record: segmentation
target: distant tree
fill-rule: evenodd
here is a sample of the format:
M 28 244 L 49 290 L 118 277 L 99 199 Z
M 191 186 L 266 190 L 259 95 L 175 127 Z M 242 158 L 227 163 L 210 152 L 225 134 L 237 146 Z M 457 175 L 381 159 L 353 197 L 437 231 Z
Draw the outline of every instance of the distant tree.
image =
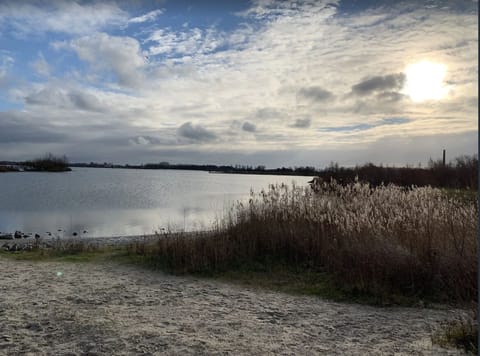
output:
M 426 168 L 416 167 L 409 165 L 406 167 L 389 167 L 377 166 L 372 163 L 368 163 L 361 166 L 358 165 L 352 168 L 339 167 L 338 164 L 332 162 L 323 170 L 318 173 L 319 177 L 326 181 L 333 179 L 342 184 L 346 184 L 353 181 L 357 175 L 360 181 L 368 182 L 374 186 L 391 183 L 404 186 L 424 186 L 428 185 L 438 187 L 461 189 L 478 189 L 478 172 L 479 168 L 477 155 L 471 156 L 461 156 L 444 165 L 442 160 L 436 160 L 430 159 Z
M 24 163 L 26 170 L 35 171 L 61 172 L 66 171 L 70 171 L 69 164 L 68 160 L 66 156 L 54 156 L 52 153 L 48 153 L 43 156 L 45 157 L 35 159 Z

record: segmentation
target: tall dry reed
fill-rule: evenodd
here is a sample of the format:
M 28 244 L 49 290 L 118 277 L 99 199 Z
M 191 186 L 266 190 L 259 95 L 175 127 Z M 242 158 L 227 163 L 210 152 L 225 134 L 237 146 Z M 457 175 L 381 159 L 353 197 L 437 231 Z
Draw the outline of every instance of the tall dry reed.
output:
M 321 270 L 332 274 L 340 284 L 358 292 L 379 296 L 393 293 L 421 297 L 428 296 L 448 300 L 465 301 L 474 299 L 477 291 L 477 222 L 478 210 L 477 203 L 447 195 L 441 190 L 428 187 L 416 188 L 405 188 L 392 185 L 374 187 L 358 182 L 343 186 L 333 181 L 322 185 L 316 193 L 308 187 L 273 185 L 266 191 L 251 195 L 249 202 L 236 204 L 211 232 L 194 234 L 165 234 L 150 246 L 139 244 L 133 247 L 133 251 L 147 256 L 154 264 L 178 272 L 218 271 L 253 263 L 283 263 L 296 268 Z

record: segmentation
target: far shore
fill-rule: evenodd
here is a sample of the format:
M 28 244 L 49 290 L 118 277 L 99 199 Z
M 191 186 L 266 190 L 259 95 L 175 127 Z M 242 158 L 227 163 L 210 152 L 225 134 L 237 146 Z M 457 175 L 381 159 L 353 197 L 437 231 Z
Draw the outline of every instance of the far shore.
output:
M 102 247 L 107 246 L 124 246 L 136 242 L 147 242 L 156 239 L 161 238 L 163 234 L 159 234 L 151 233 L 153 234 L 133 235 L 98 236 L 67 236 L 63 237 L 55 236 L 43 236 L 38 239 L 39 244 L 48 244 L 57 241 L 77 241 Z M 12 238 L 0 238 L 0 248 L 7 245 L 11 247 L 14 243 L 18 246 L 24 246 L 34 244 L 38 240 L 33 236 L 34 235 L 22 238 L 13 238 L 14 234 L 0 234 L 0 236 L 11 235 Z M 193 235 L 200 233 L 208 233 L 208 231 L 192 231 L 190 232 L 177 232 L 169 233 L 170 237 L 178 235 L 178 236 Z

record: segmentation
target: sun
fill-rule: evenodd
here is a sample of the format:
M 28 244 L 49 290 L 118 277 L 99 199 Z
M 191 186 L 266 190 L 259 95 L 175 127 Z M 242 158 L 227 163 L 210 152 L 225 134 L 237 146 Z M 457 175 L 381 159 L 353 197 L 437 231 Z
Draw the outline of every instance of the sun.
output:
M 405 70 L 406 82 L 402 92 L 410 97 L 413 102 L 423 102 L 429 100 L 440 100 L 446 97 L 448 93 L 448 88 L 444 83 L 444 79 L 446 75 L 446 71 L 447 67 L 443 64 L 426 61 L 420 61 L 407 66 Z

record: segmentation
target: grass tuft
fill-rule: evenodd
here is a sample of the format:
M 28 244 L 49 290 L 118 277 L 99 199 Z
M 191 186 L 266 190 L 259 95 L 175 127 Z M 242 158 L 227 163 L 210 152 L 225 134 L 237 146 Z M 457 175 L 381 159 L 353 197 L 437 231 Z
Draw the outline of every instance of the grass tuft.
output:
M 472 310 L 472 315 L 448 322 L 439 330 L 432 335 L 432 342 L 444 347 L 455 347 L 463 350 L 467 353 L 476 355 L 478 352 L 478 321 L 476 317 L 476 306 Z

